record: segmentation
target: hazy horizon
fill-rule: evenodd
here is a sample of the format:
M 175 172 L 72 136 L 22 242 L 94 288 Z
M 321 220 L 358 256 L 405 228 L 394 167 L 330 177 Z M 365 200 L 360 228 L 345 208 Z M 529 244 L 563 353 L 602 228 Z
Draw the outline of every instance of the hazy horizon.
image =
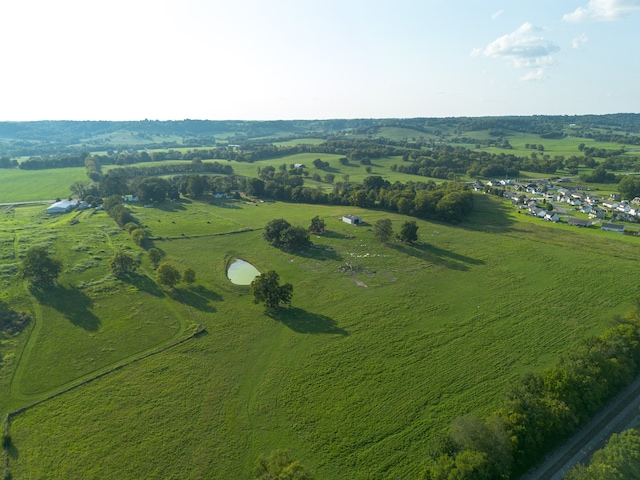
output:
M 180 120 L 185 119 L 261 121 L 335 119 L 611 114 L 640 111 L 640 89 L 635 47 L 640 41 L 640 0 L 538 0 L 473 2 L 469 0 L 446 2 L 397 0 L 298 2 L 293 0 L 214 2 L 199 0 L 124 1 L 30 0 L 0 5 L 5 25 L 1 33 L 4 72 L 0 80 L 1 121 L 77 120 L 96 121 Z

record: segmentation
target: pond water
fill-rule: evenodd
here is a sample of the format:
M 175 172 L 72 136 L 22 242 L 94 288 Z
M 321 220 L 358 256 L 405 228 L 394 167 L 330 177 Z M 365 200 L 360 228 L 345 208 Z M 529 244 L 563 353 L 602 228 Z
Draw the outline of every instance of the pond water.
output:
M 249 285 L 260 273 L 252 264 L 240 259 L 236 259 L 229 267 L 227 273 L 228 278 L 233 284 L 240 285 Z

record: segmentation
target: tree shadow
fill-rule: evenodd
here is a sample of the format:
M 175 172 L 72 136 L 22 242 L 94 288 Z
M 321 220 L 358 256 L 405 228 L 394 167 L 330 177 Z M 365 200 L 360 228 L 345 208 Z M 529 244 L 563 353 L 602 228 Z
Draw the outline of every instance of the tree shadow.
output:
M 298 249 L 292 249 L 280 248 L 282 251 L 295 256 L 317 260 L 333 260 L 340 261 L 344 258 L 332 248 L 311 244 L 310 246 Z
M 185 204 L 191 204 L 193 201 L 182 199 L 178 201 L 172 201 L 166 200 L 158 204 L 154 204 L 154 208 L 160 210 L 164 212 L 171 212 L 182 211 L 186 210 Z
M 231 209 L 241 209 L 240 205 L 239 207 L 234 201 L 234 203 L 222 200 L 213 200 L 209 202 L 210 205 L 215 206 L 220 208 Z
M 345 336 L 348 335 L 348 332 L 338 327 L 336 323 L 332 318 L 319 314 L 311 313 L 299 308 L 291 307 L 269 312 L 268 316 L 275 320 L 280 322 L 295 332 L 299 333 L 314 334 L 337 334 Z
M 43 305 L 53 308 L 66 317 L 71 323 L 88 331 L 95 331 L 99 330 L 101 323 L 100 319 L 93 313 L 89 310 L 93 307 L 93 301 L 86 294 L 74 287 L 69 288 L 59 285 L 55 287 L 47 289 L 40 289 L 31 287 L 30 290 L 34 297 Z
M 8 455 L 11 459 L 15 460 L 19 458 L 19 454 L 18 450 L 12 442 L 10 442 L 4 447 Z
M 511 231 L 515 221 L 510 217 L 513 213 L 513 207 L 506 205 L 502 199 L 491 195 L 478 194 L 474 196 L 474 208 L 472 214 L 467 217 L 459 226 L 462 228 L 470 230 L 494 233 L 498 233 Z
M 481 265 L 485 263 L 484 261 L 465 256 L 424 243 L 410 245 L 393 243 L 388 246 L 399 252 L 419 258 L 425 261 L 451 269 L 456 270 L 465 271 L 469 269 L 469 265 Z
M 185 289 L 177 289 L 172 293 L 172 297 L 184 304 L 200 311 L 211 313 L 214 313 L 218 310 L 210 303 L 213 301 L 221 301 L 222 297 L 215 293 L 201 286 Z
M 134 286 L 139 290 L 147 293 L 154 296 L 159 297 L 164 297 L 164 291 L 148 276 L 136 273 L 129 273 L 129 274 L 119 277 L 120 280 L 133 286 Z
M 338 239 L 344 239 L 348 238 L 347 235 L 331 230 L 324 230 L 326 231 L 321 234 L 321 236 L 329 238 Z

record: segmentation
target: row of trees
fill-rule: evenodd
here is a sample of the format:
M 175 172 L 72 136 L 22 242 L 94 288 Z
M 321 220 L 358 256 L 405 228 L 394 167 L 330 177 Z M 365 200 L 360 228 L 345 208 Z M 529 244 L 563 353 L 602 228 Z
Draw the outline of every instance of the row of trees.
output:
M 379 219 L 374 225 L 373 232 L 375 237 L 384 244 L 394 238 L 393 225 L 391 219 Z M 410 244 L 416 242 L 418 238 L 417 232 L 419 227 L 417 225 L 415 221 L 406 221 L 402 224 L 400 232 L 395 236 L 399 241 Z
M 528 374 L 507 395 L 501 407 L 485 420 L 474 417 L 466 417 L 456 420 L 447 434 L 434 443 L 423 477 L 430 480 L 453 478 L 491 479 L 500 478 L 515 478 L 537 462 L 548 452 L 582 425 L 616 393 L 631 382 L 640 369 L 640 308 L 636 308 L 601 336 L 587 339 L 572 352 L 562 357 L 558 365 L 539 374 Z

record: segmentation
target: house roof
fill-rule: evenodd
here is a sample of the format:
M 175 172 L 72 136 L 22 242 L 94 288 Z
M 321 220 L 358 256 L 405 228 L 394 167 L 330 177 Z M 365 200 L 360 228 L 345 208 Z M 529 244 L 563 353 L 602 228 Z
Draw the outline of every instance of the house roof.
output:
M 584 219 L 580 219 L 573 217 L 571 217 L 568 221 L 569 226 L 570 225 L 583 226 L 590 226 L 592 222 L 588 220 Z
M 601 228 L 604 229 L 614 230 L 623 231 L 625 230 L 625 225 L 621 224 L 616 224 L 607 222 L 603 222 Z

